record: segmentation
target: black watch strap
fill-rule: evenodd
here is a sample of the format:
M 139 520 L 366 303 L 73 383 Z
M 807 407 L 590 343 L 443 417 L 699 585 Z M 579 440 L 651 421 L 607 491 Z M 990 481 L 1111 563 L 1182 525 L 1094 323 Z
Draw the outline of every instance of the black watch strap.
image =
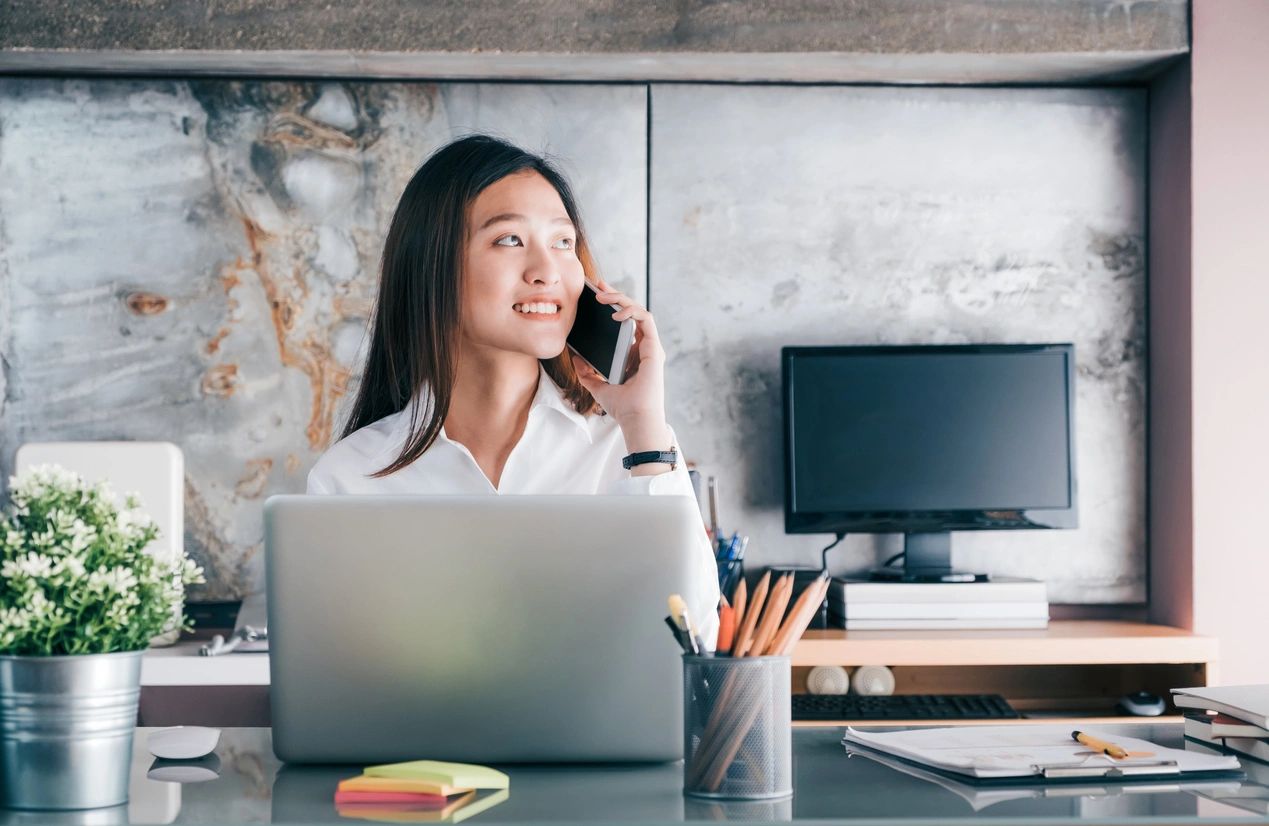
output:
M 628 470 L 635 466 L 650 463 L 668 463 L 673 471 L 679 462 L 677 448 L 672 446 L 669 451 L 648 451 L 632 453 L 624 457 L 622 461 L 623 468 Z

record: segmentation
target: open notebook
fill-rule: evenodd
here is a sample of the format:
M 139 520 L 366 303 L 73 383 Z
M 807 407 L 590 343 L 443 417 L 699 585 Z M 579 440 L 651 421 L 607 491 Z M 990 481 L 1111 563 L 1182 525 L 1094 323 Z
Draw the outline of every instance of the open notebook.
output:
M 1116 779 L 1134 777 L 1240 775 L 1238 758 L 1166 748 L 1143 740 L 1090 730 L 1086 733 L 1119 745 L 1131 752 L 1147 753 L 1124 759 L 1114 759 L 1073 740 L 1071 726 L 995 725 L 870 732 L 847 728 L 842 743 L 849 748 L 870 749 L 940 771 L 979 780 L 1099 778 Z

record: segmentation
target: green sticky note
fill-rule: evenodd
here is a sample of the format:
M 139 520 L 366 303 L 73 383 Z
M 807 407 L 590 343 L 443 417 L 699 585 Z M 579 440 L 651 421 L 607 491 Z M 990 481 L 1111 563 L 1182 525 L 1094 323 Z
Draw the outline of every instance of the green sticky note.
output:
M 405 762 L 368 767 L 363 771 L 366 775 L 374 777 L 422 779 L 447 784 L 456 788 L 473 789 L 507 789 L 509 785 L 509 777 L 504 773 L 488 767 L 478 765 L 427 760 Z

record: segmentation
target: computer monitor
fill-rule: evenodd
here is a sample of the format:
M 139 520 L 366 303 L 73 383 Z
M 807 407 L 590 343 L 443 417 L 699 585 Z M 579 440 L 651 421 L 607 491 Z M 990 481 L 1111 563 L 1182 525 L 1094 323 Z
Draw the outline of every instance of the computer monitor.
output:
M 1074 431 L 1074 346 L 1070 344 L 980 345 L 785 347 L 782 351 L 786 533 L 905 533 L 903 567 L 874 572 L 873 579 L 912 581 L 969 581 L 987 579 L 985 574 L 954 571 L 951 564 L 951 532 L 967 530 L 1073 528 L 1078 526 Z

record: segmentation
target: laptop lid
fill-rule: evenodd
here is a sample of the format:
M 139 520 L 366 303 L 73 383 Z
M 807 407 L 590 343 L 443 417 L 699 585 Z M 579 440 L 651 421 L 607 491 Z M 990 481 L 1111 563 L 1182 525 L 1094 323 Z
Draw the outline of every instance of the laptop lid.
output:
M 682 672 L 678 649 L 663 622 L 670 593 L 692 594 L 701 519 L 695 502 L 684 496 L 271 496 L 264 505 L 274 751 L 286 762 L 367 763 L 426 758 L 472 762 L 656 761 L 682 758 Z

